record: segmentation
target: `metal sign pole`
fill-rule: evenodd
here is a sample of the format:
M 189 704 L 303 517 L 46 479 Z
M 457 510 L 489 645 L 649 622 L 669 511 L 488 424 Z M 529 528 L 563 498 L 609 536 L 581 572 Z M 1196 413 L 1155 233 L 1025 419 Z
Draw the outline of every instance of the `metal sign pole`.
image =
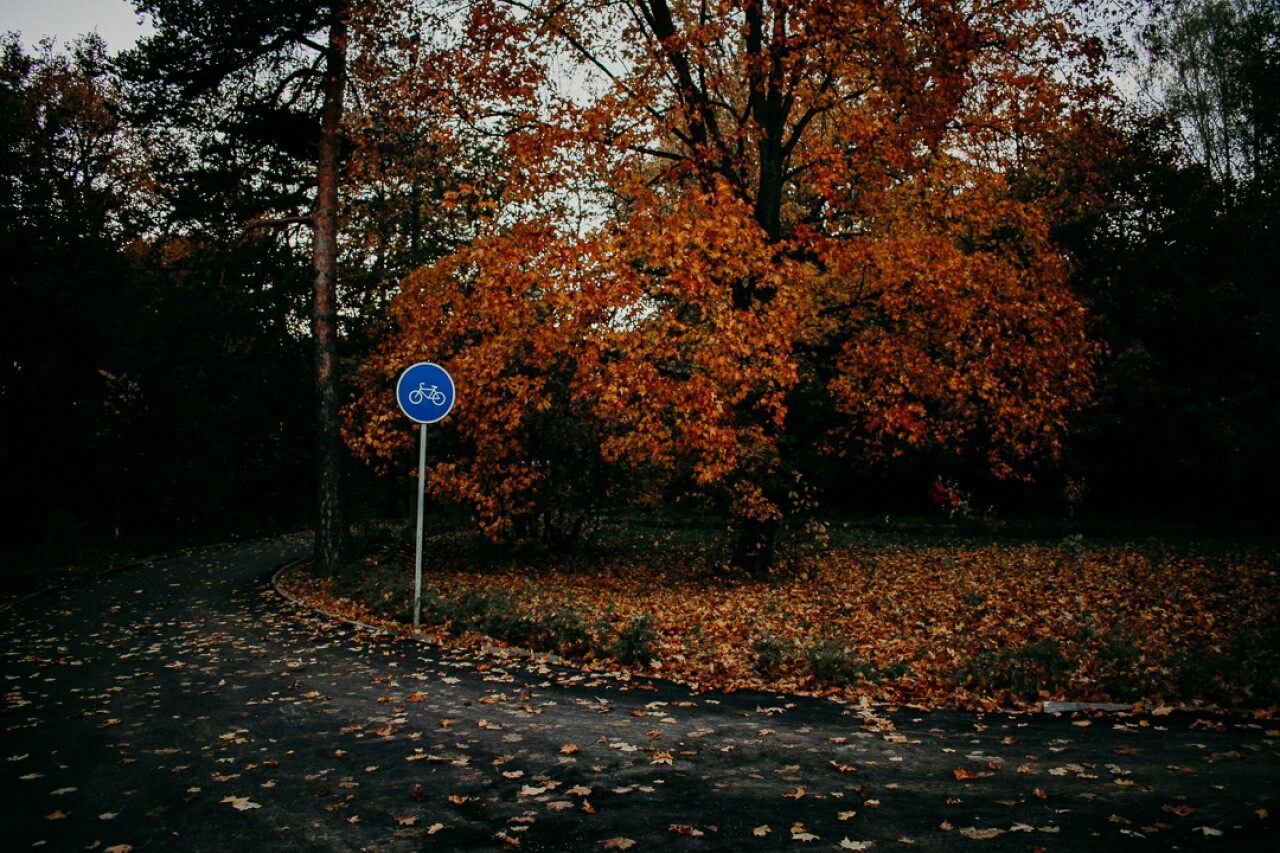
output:
M 420 621 L 422 582 L 423 550 L 424 507 L 425 499 L 425 469 L 427 438 L 427 424 L 423 422 L 420 426 L 420 444 L 417 507 L 416 534 L 415 586 L 414 601 L 413 624 L 415 630 L 419 627 Z
M 415 630 L 420 626 L 423 552 L 423 523 L 425 496 L 425 470 L 427 435 L 427 425 L 443 420 L 453 407 L 456 397 L 456 387 L 452 378 L 445 369 L 431 362 L 419 362 L 405 369 L 397 382 L 396 393 L 397 403 L 404 414 L 421 426 L 419 462 L 416 553 L 413 624 Z

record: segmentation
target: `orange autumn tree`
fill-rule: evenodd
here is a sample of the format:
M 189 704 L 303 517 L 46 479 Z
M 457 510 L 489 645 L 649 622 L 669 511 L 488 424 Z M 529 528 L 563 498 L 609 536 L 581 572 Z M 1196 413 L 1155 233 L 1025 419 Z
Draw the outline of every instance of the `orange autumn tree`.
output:
M 359 454 L 382 458 L 413 439 L 395 412 L 389 387 L 402 366 L 427 355 L 448 365 L 463 389 L 452 426 L 466 452 L 435 467 L 431 490 L 472 504 L 495 533 L 563 489 L 552 458 L 590 459 L 592 477 L 632 472 L 669 478 L 718 501 L 736 519 L 738 563 L 767 567 L 795 477 L 788 438 L 797 396 L 818 397 L 832 451 L 890 455 L 931 446 L 982 453 L 1000 476 L 1019 476 L 1059 452 L 1068 414 L 1089 398 L 1096 349 L 1086 336 L 1087 313 L 1068 287 L 1069 264 L 1049 237 L 1055 201 L 1013 190 L 1012 174 L 1045 151 L 1045 140 L 1083 122 L 1102 96 L 1095 52 L 1067 14 L 1035 0 L 1008 3 L 720 0 L 617 0 L 607 3 L 480 0 L 465 6 L 437 42 L 431 68 L 454 87 L 438 121 L 495 139 L 507 169 L 475 241 L 407 279 L 393 306 L 392 329 L 365 366 L 360 395 L 347 412 L 347 439 Z M 561 426 L 559 456 L 545 452 L 546 429 Z

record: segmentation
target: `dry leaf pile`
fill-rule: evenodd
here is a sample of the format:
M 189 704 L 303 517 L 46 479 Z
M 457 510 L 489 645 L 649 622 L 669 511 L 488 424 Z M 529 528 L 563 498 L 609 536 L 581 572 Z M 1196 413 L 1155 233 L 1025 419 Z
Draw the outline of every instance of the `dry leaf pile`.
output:
M 663 558 L 662 552 L 570 568 L 511 566 L 476 569 L 429 568 L 424 595 L 423 628 L 448 641 L 522 643 L 559 653 L 586 667 L 616 669 L 622 659 L 631 670 L 689 682 L 707 690 L 756 688 L 941 707 L 1024 707 L 1046 700 L 1209 705 L 1266 713 L 1280 701 L 1280 590 L 1276 552 L 1259 548 L 1066 547 L 1061 545 L 994 544 L 835 549 L 792 565 L 785 573 L 764 580 L 731 577 Z M 300 566 L 282 581 L 291 592 L 330 612 L 395 625 L 411 614 L 413 565 L 411 559 L 340 581 L 314 579 Z

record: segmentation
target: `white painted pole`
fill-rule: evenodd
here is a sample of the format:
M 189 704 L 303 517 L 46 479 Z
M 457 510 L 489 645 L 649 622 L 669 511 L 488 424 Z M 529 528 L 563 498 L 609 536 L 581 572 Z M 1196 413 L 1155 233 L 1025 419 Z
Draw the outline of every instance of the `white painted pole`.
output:
M 417 504 L 415 582 L 413 625 L 415 630 L 419 627 L 420 621 L 422 582 L 424 510 L 425 494 L 425 468 L 427 437 L 427 424 L 423 422 L 420 426 L 420 447 Z

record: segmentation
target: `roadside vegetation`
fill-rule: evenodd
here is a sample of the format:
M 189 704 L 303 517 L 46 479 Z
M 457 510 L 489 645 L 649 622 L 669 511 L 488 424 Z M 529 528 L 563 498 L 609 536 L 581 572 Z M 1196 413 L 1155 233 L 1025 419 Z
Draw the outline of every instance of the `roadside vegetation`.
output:
M 1170 540 L 1094 541 L 1077 535 L 1051 540 L 1018 540 L 833 528 L 822 545 L 793 543 L 776 569 L 763 577 L 728 569 L 729 539 L 700 530 L 626 524 L 600 530 L 593 546 L 566 558 L 530 553 L 515 556 L 468 533 L 439 534 L 428 540 L 422 602 L 422 630 L 443 642 L 502 645 L 555 654 L 584 667 L 661 676 L 709 689 L 764 689 L 833 697 L 952 708 L 1024 708 L 1049 700 L 1208 706 L 1239 712 L 1270 714 L 1280 702 L 1280 551 L 1270 544 Z M 413 547 L 398 539 L 366 547 L 364 556 L 336 577 L 317 579 L 303 563 L 281 577 L 284 588 L 322 610 L 408 631 L 413 611 Z

